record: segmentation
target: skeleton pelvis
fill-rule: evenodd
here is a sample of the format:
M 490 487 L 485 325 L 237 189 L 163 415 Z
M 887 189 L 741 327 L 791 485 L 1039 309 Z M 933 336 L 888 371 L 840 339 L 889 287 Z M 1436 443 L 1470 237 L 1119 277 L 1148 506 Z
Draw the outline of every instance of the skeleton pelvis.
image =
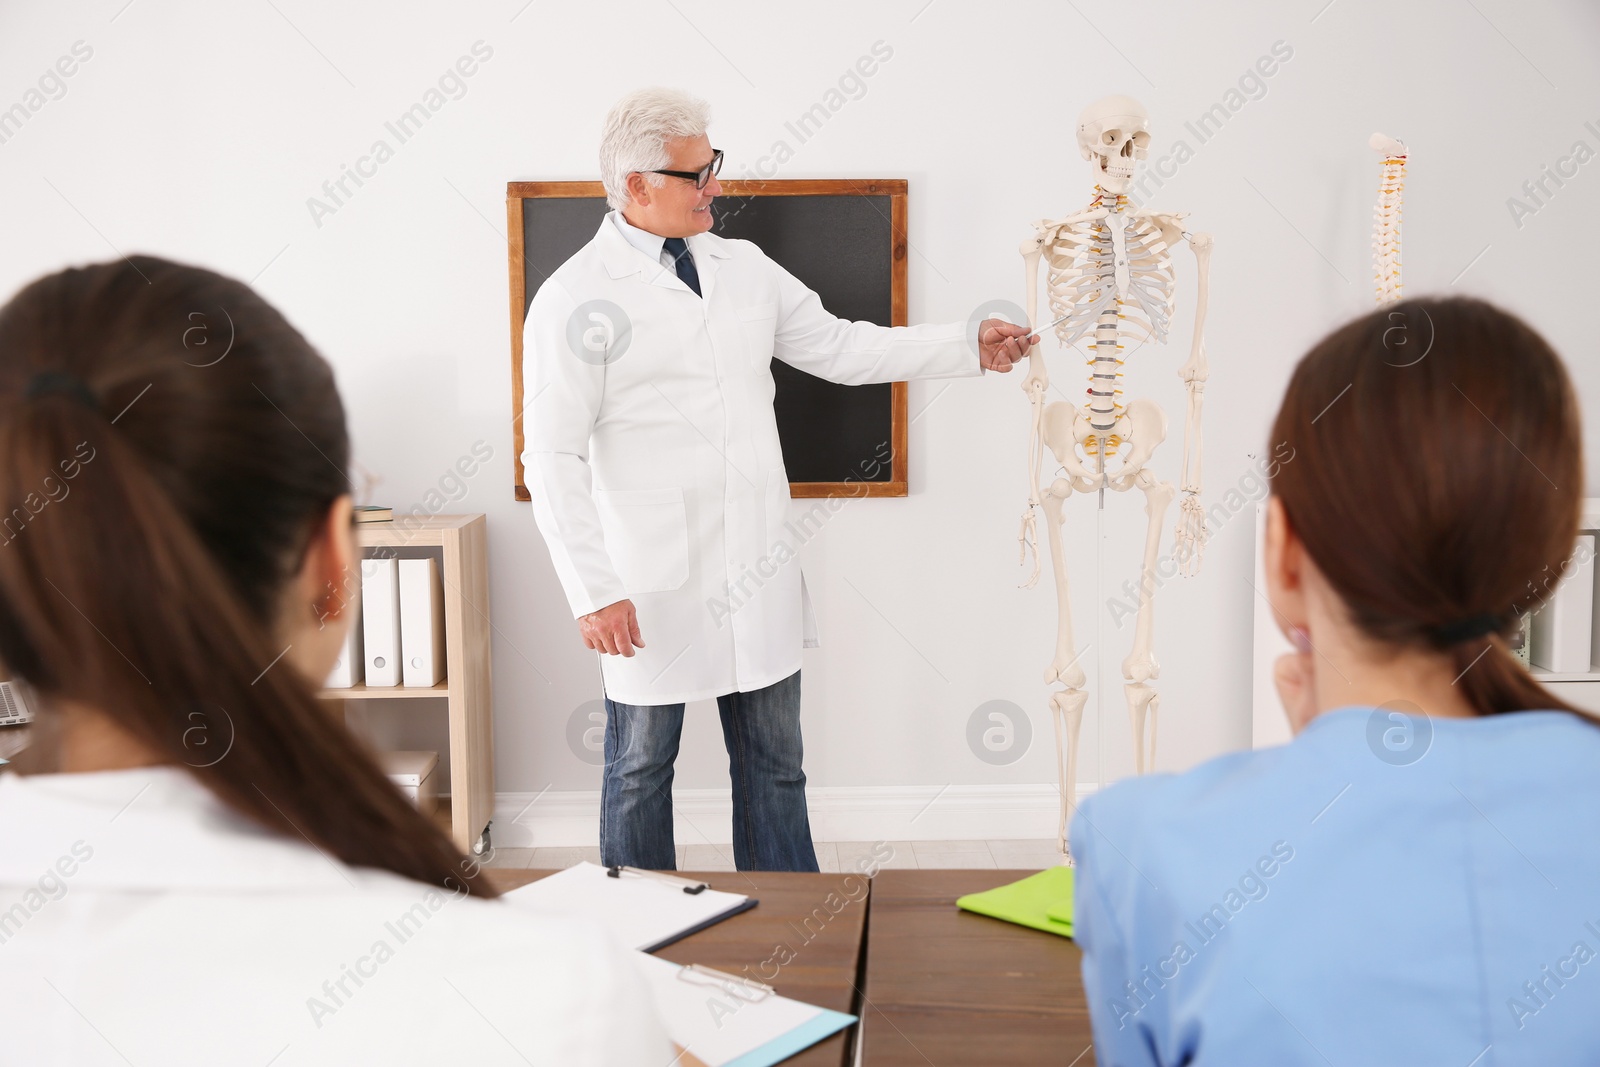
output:
M 1167 430 L 1166 415 L 1156 402 L 1146 397 L 1132 400 L 1116 419 L 1114 429 L 1102 434 L 1093 428 L 1088 409 L 1079 409 L 1070 402 L 1056 401 L 1044 408 L 1042 432 L 1045 442 L 1080 492 L 1101 487 L 1101 476 L 1096 469 L 1104 461 L 1106 484 L 1117 490 L 1127 489 L 1133 478 L 1148 462 L 1157 446 L 1164 440 Z M 1116 467 L 1109 465 L 1113 454 L 1120 460 Z M 1097 458 L 1093 467 L 1088 459 L 1092 454 Z

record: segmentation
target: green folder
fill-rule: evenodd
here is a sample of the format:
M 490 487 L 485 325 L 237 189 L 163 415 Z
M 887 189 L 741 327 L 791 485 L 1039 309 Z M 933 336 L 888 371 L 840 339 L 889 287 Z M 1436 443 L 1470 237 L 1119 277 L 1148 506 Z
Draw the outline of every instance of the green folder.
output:
M 956 901 L 957 906 L 965 910 L 1067 937 L 1072 935 L 1074 867 L 1055 866 L 1016 882 L 983 892 L 966 895 Z

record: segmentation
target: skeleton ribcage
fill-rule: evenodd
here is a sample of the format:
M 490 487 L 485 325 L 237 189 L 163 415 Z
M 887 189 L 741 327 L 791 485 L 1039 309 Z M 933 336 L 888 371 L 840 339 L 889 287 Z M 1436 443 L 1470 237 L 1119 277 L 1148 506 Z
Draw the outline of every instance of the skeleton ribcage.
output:
M 1168 249 L 1158 227 L 1148 218 L 1114 211 L 1101 221 L 1070 224 L 1042 224 L 1052 319 L 1070 316 L 1055 328 L 1063 345 L 1073 345 L 1094 328 L 1108 310 L 1118 315 L 1118 328 L 1139 341 L 1165 342 L 1172 315 L 1175 278 Z M 1124 226 L 1128 273 L 1126 298 L 1119 300 L 1116 282 L 1116 256 L 1110 226 Z

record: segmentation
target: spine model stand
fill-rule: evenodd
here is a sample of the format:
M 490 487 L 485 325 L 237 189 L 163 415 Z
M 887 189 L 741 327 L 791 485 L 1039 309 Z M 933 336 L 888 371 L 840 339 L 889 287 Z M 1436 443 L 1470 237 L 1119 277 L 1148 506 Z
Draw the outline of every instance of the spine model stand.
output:
M 1023 563 L 1033 553 L 1032 586 L 1041 573 L 1036 531 L 1042 511 L 1055 581 L 1059 618 L 1055 654 L 1044 673 L 1045 683 L 1064 686 L 1050 695 L 1061 799 L 1058 846 L 1066 855 L 1068 825 L 1075 802 L 1077 746 L 1086 698 L 1086 676 L 1073 637 L 1062 534 L 1063 504 L 1069 496 L 1140 491 L 1144 497 L 1147 526 L 1133 648 L 1121 664 L 1138 773 L 1153 767 L 1159 697 L 1151 682 L 1160 672 L 1153 650 L 1153 602 L 1162 525 L 1169 506 L 1181 490 L 1174 557 L 1182 574 L 1197 571 L 1206 534 L 1201 503 L 1201 407 L 1208 368 L 1203 343 L 1212 237 L 1187 231 L 1182 222 L 1188 213 L 1156 212 L 1139 207 L 1125 195 L 1150 141 L 1147 110 L 1133 98 L 1112 95 L 1087 107 L 1078 119 L 1077 140 L 1095 187 L 1086 208 L 1056 220 L 1041 220 L 1019 249 L 1025 264 L 1027 319 L 1036 324 L 1041 265 L 1052 322 L 1048 323 L 1064 348 L 1090 336 L 1086 399 L 1082 408 L 1063 400 L 1045 404 L 1050 381 L 1042 350 L 1033 348 L 1023 386 L 1032 410 L 1028 453 L 1029 498 L 1018 539 Z M 1199 277 L 1190 358 L 1177 370 L 1188 394 L 1181 486 L 1156 478 L 1149 461 L 1167 434 L 1167 414 L 1148 396 L 1123 400 L 1124 340 L 1165 344 L 1174 312 L 1175 278 L 1170 250 L 1185 241 L 1195 256 Z M 1057 476 L 1042 480 L 1041 461 L 1047 446 L 1060 467 Z
M 1381 133 L 1374 133 L 1369 140 L 1370 147 L 1384 156 L 1378 197 L 1374 214 L 1373 251 L 1374 280 L 1377 304 L 1381 305 L 1398 301 L 1401 297 L 1401 232 L 1403 189 L 1407 156 L 1406 145 Z

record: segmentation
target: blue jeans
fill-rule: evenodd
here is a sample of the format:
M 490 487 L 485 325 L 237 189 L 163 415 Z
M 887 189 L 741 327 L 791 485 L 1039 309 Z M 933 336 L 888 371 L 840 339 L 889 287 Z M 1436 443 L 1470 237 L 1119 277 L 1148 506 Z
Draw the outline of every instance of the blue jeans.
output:
M 718 707 L 728 754 L 733 798 L 733 851 L 738 870 L 818 871 L 808 819 L 800 721 L 800 676 L 798 672 L 761 690 L 718 697 Z M 660 870 L 676 870 L 671 791 L 685 704 L 646 706 L 623 704 L 607 699 L 600 837 L 602 863 Z

